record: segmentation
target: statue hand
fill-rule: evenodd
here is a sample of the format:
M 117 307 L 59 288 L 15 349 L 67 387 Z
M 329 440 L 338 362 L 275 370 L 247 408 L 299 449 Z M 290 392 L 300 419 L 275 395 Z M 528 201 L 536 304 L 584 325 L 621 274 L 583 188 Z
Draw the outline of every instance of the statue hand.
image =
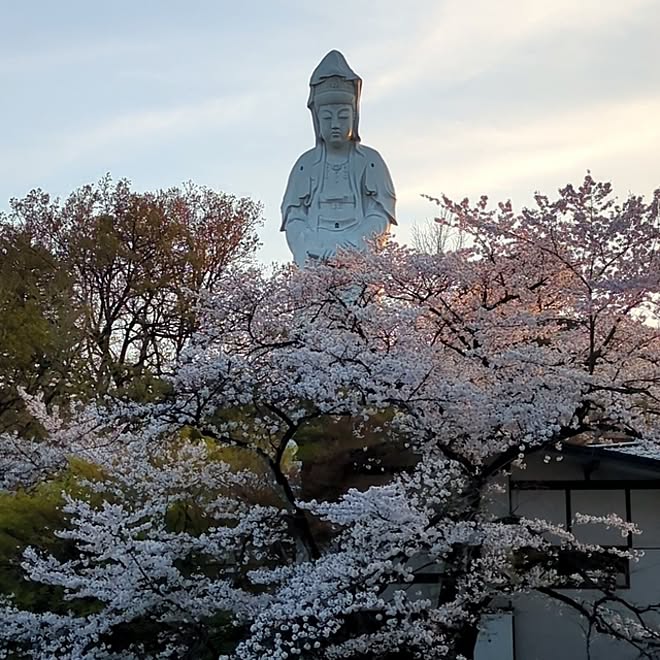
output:
M 355 241 L 348 239 L 346 239 L 337 245 L 337 249 L 347 250 L 345 251 L 356 250 L 360 248 Z

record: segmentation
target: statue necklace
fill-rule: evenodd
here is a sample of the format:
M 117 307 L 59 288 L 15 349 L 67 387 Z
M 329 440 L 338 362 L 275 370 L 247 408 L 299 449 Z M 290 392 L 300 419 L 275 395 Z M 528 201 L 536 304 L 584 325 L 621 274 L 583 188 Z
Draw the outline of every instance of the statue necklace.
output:
M 335 183 L 339 183 L 341 179 L 348 179 L 348 164 L 349 160 L 348 157 L 342 162 L 338 163 L 326 163 L 329 167 L 330 171 L 334 172 L 335 178 Z

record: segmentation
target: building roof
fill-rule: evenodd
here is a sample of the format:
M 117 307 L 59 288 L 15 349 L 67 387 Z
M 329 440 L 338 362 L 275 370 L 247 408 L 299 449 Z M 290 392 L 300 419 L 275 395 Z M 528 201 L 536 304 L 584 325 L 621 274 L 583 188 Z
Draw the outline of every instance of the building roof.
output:
M 660 470 L 660 446 L 648 442 L 634 441 L 630 442 L 577 445 L 565 443 L 560 453 L 585 458 L 602 459 L 633 464 L 642 467 Z

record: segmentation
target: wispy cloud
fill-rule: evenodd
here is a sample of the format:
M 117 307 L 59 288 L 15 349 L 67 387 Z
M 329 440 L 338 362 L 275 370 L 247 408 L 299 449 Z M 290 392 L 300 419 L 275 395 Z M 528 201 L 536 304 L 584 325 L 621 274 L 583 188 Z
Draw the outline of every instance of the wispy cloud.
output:
M 144 39 L 114 39 L 102 38 L 94 41 L 84 40 L 40 46 L 33 50 L 25 50 L 21 52 L 0 52 L 0 75 L 27 75 L 37 73 L 41 74 L 71 66 L 71 73 L 75 73 L 77 66 L 83 65 L 87 66 L 100 59 L 113 60 L 128 57 L 135 57 L 157 51 L 161 45 L 157 42 Z
M 391 155 L 401 171 L 398 176 L 398 196 L 403 204 L 417 200 L 420 193 L 460 195 L 503 190 L 533 192 L 533 188 L 527 190 L 526 182 L 536 187 L 559 175 L 585 171 L 589 168 L 598 168 L 605 177 L 630 178 L 625 175 L 640 154 L 660 152 L 660 97 L 623 100 L 611 103 L 596 102 L 589 106 L 522 122 L 517 120 L 496 128 L 477 123 L 439 122 L 422 138 L 414 139 L 402 150 Z M 660 184 L 655 170 L 644 177 L 641 169 L 632 168 L 639 186 Z
M 413 38 L 408 34 L 399 41 L 390 41 L 371 56 L 374 66 L 381 71 L 369 84 L 370 94 L 375 97 L 400 92 L 402 87 L 426 81 L 435 85 L 469 79 L 486 71 L 494 69 L 514 57 L 522 47 L 549 36 L 580 32 L 593 37 L 593 31 L 614 27 L 619 28 L 628 20 L 639 20 L 640 11 L 648 8 L 657 11 L 656 0 L 553 0 L 497 0 L 448 0 L 437 4 L 425 21 L 419 25 Z M 561 57 L 563 53 L 557 52 L 553 57 Z M 376 67 L 375 62 L 388 63 Z
M 177 139 L 188 134 L 222 129 L 249 120 L 259 106 L 260 98 L 256 93 L 209 99 L 201 102 L 159 109 L 136 111 L 107 118 L 80 130 L 60 134 L 35 148 L 6 151 L 0 154 L 0 173 L 9 173 L 17 167 L 27 167 L 36 163 L 49 163 L 51 167 L 59 167 L 68 162 L 72 162 L 98 152 L 106 154 L 114 150 L 131 149 L 158 141 Z

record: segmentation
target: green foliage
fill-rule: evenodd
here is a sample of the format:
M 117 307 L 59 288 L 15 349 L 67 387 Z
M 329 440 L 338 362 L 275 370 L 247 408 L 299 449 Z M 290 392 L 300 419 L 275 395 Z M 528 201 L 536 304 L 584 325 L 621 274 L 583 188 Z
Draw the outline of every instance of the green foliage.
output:
M 70 542 L 55 535 L 56 530 L 66 528 L 67 522 L 62 509 L 64 503 L 62 491 L 78 494 L 82 492 L 79 482 L 80 477 L 90 477 L 99 472 L 93 467 L 78 461 L 56 480 L 40 484 L 32 490 L 0 493 L 0 595 L 11 595 L 17 606 L 32 611 L 51 611 L 63 614 L 71 610 L 83 614 L 98 610 L 98 603 L 87 601 L 65 601 L 63 589 L 27 581 L 20 566 L 24 549 L 31 547 L 64 558 L 71 556 L 75 549 Z
M 367 421 L 346 417 L 324 417 L 313 420 L 304 425 L 296 435 L 297 449 L 295 459 L 301 463 L 302 498 L 307 499 L 335 499 L 350 488 L 365 489 L 372 485 L 390 480 L 394 473 L 412 468 L 419 458 L 406 446 L 406 440 L 399 435 L 393 438 L 388 429 L 393 413 L 390 409 L 374 413 Z
M 33 489 L 0 494 L 0 595 L 9 596 L 18 607 L 29 611 L 84 615 L 101 611 L 102 603 L 89 599 L 67 600 L 63 589 L 26 580 L 20 564 L 24 550 L 30 546 L 65 560 L 77 556 L 73 544 L 55 535 L 55 530 L 66 528 L 67 520 L 62 508 L 64 503 L 63 491 L 77 497 L 83 496 L 93 503 L 100 504 L 104 495 L 88 491 L 80 481 L 107 478 L 95 465 L 77 459 L 72 461 L 68 469 L 55 480 L 42 483 Z M 243 633 L 232 624 L 229 614 L 220 613 L 199 622 L 190 622 L 187 628 L 179 631 L 181 637 L 188 640 L 190 651 L 189 658 L 210 660 L 222 653 L 231 652 Z M 171 624 L 148 619 L 141 619 L 117 627 L 106 641 L 115 652 L 120 653 L 132 644 L 142 644 L 145 653 L 154 652 L 159 648 L 159 637 Z M 202 509 L 194 499 L 174 503 L 166 515 L 166 523 L 170 530 L 199 534 L 205 531 L 213 521 L 203 514 Z M 220 569 L 216 566 L 199 565 L 199 558 L 190 557 L 182 569 L 212 573 Z M 15 658 L 23 657 L 17 648 Z
M 30 234 L 0 222 L 0 431 L 15 430 L 31 436 L 38 435 L 38 427 L 27 412 L 17 389 L 22 388 L 30 394 L 41 394 L 47 403 L 65 406 L 75 397 L 84 393 L 85 385 L 79 378 L 78 357 L 76 347 L 80 340 L 80 332 L 78 328 L 79 310 L 72 303 L 72 281 L 69 274 L 44 247 L 37 245 Z
M 189 648 L 185 656 L 180 660 L 216 660 L 218 655 L 232 652 L 237 644 L 246 632 L 242 628 L 232 625 L 229 614 L 219 613 L 211 617 L 195 622 L 190 622 L 186 630 L 179 630 L 180 638 L 185 639 Z M 145 654 L 154 654 L 163 648 L 159 642 L 159 636 L 169 628 L 168 624 L 148 619 L 142 619 L 131 623 L 117 626 L 112 637 L 106 640 L 115 653 L 120 653 L 134 644 L 141 644 Z

